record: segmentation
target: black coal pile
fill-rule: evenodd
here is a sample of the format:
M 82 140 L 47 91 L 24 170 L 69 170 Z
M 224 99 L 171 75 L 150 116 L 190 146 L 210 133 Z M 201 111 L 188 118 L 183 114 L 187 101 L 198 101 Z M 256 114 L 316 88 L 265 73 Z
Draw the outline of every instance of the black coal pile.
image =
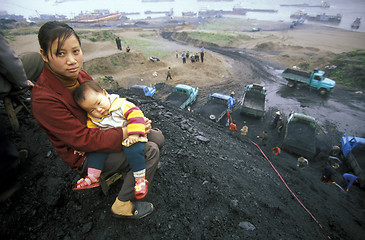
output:
M 153 127 L 160 128 L 164 133 L 166 141 L 161 153 L 161 165 L 150 188 L 150 193 L 146 200 L 151 201 L 155 207 L 155 212 L 146 218 L 136 221 L 115 219 L 110 213 L 110 208 L 122 184 L 121 179 L 112 185 L 108 195 L 104 195 L 100 189 L 92 189 L 75 192 L 71 190 L 79 176 L 65 165 L 55 152 L 45 134 L 40 130 L 32 116 L 20 114 L 21 129 L 18 133 L 12 132 L 3 108 L 1 108 L 1 123 L 18 149 L 27 148 L 31 155 L 21 163 L 17 179 L 20 187 L 10 198 L 0 204 L 1 239 L 115 239 L 329 239 L 362 239 L 365 234 L 364 199 L 365 193 L 355 185 L 348 194 L 332 184 L 326 185 L 320 182 L 320 170 L 325 163 L 318 161 L 309 163 L 309 167 L 302 169 L 297 166 L 297 158 L 284 152 L 277 156 L 271 153 L 270 142 L 264 147 L 258 139 L 251 139 L 257 142 L 272 164 L 268 161 L 250 139 L 230 130 L 226 127 L 202 117 L 195 113 L 183 110 L 156 99 L 133 95 L 125 89 L 119 89 L 116 93 L 127 97 L 142 109 L 146 116 L 153 120 Z M 280 178 L 285 180 L 289 190 Z

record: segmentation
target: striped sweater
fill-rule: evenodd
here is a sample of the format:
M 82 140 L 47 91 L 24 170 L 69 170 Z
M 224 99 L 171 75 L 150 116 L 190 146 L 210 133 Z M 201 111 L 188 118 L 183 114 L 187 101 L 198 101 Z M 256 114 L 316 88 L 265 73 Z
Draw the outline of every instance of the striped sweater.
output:
M 136 106 L 132 103 L 128 101 L 124 98 L 120 98 L 117 94 L 110 94 L 109 97 L 111 104 L 108 115 L 104 117 L 100 118 L 95 118 L 88 114 L 87 126 L 90 128 L 98 128 L 104 130 L 111 128 L 127 127 L 127 131 L 128 135 L 137 134 L 141 135 L 139 141 L 143 142 L 147 142 L 147 139 L 145 135 L 145 123 L 144 116 L 141 110 Z

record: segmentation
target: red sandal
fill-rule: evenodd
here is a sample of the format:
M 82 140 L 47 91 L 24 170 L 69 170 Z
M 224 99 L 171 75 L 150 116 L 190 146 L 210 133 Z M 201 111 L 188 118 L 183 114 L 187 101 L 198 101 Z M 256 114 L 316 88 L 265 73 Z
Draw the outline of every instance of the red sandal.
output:
M 148 186 L 147 184 L 149 183 L 147 179 L 142 178 L 135 181 L 134 193 L 136 198 L 137 199 L 141 199 L 145 197 L 147 195 L 148 191 Z
M 88 189 L 98 187 L 100 186 L 99 178 L 97 178 L 94 180 L 93 180 L 88 176 L 86 176 L 85 179 L 83 178 L 80 179 L 72 190 L 77 190 Z

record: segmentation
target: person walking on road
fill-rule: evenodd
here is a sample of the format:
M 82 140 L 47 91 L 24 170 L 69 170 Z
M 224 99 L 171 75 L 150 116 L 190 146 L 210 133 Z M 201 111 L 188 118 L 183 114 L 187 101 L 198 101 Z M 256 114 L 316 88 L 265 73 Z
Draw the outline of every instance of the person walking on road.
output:
M 171 69 L 169 66 L 167 70 L 167 74 L 166 81 L 168 80 L 169 77 L 172 81 L 171 73 Z

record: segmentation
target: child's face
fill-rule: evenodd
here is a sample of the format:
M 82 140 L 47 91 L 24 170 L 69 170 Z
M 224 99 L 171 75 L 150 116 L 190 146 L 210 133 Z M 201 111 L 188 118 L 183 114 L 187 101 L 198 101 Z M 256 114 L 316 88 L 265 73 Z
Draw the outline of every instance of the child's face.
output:
M 109 114 L 109 111 L 111 104 L 110 105 L 109 95 L 104 89 L 103 92 L 96 92 L 90 89 L 85 92 L 84 97 L 85 95 L 85 100 L 79 103 L 80 107 L 84 109 L 90 115 L 95 118 L 100 118 Z
M 65 40 L 63 44 L 57 53 L 58 41 L 59 40 L 55 40 L 52 44 L 49 53 L 48 51 L 48 56 L 44 56 L 44 53 L 42 49 L 41 50 L 42 57 L 45 62 L 49 64 L 50 68 L 58 74 L 68 78 L 76 79 L 82 67 L 83 61 L 83 55 L 80 44 L 75 35 L 71 35 L 70 37 Z

